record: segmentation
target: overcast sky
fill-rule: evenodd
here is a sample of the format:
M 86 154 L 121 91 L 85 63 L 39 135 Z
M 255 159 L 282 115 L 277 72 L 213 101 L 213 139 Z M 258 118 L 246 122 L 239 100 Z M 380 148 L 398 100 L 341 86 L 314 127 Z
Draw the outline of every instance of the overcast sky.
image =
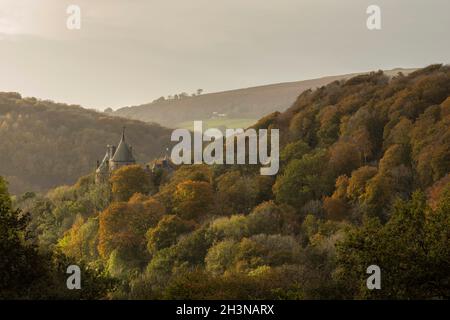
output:
M 212 92 L 279 82 L 294 81 L 344 73 L 401 67 L 419 67 L 434 63 L 449 63 L 450 57 L 450 0 L 172 0 L 0 0 L 0 91 L 16 91 L 25 95 L 101 109 L 146 103 L 160 96 L 186 91 L 190 93 L 199 88 Z M 373 3 L 382 8 L 382 31 L 369 31 L 366 26 L 366 8 Z M 81 7 L 81 30 L 66 29 L 67 7 L 71 3 Z

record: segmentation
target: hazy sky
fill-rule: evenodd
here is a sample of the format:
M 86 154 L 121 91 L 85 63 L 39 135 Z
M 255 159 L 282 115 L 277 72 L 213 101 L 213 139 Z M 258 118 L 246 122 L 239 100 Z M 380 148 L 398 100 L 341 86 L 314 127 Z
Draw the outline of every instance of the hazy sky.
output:
M 449 63 L 450 57 L 450 0 L 168 0 L 0 0 L 0 91 L 16 91 L 25 95 L 101 109 L 146 103 L 161 96 L 185 91 L 191 93 L 200 87 L 209 92 L 280 82 L 293 81 L 343 73 L 400 67 L 414 67 L 437 63 Z M 373 3 L 382 8 L 382 31 L 369 31 L 366 27 L 366 9 Z M 81 6 L 81 30 L 66 29 L 67 8 L 70 3 Z

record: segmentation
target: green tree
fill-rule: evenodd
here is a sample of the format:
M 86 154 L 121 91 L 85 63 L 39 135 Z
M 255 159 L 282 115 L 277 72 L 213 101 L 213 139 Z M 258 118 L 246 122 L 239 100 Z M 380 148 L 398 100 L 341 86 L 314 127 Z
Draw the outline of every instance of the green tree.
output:
M 294 207 L 298 212 L 309 200 L 320 199 L 329 192 L 332 187 L 330 180 L 325 171 L 327 157 L 325 152 L 320 151 L 315 153 L 306 155 L 301 159 L 295 159 L 290 162 L 285 169 L 282 175 L 278 176 L 273 188 L 274 193 L 278 202 L 288 204 Z
M 283 149 L 280 155 L 280 159 L 283 163 L 288 164 L 291 160 L 296 159 L 301 159 L 303 156 L 311 151 L 311 149 L 306 143 L 301 140 L 297 140 L 299 141 L 288 143 Z
M 234 264 L 234 260 L 239 248 L 238 243 L 232 240 L 224 240 L 219 242 L 210 248 L 205 258 L 206 268 L 207 271 L 213 274 L 218 275 L 222 274 Z
M 348 293 L 351 297 L 358 298 L 425 299 L 450 297 L 450 276 L 448 272 L 450 268 L 450 193 L 446 193 L 442 198 L 437 210 L 431 212 L 426 203 L 426 197 L 419 192 L 414 194 L 410 201 L 398 201 L 393 210 L 391 217 L 386 225 L 382 225 L 375 219 L 368 219 L 361 228 L 356 228 L 348 233 L 345 239 L 338 246 L 338 261 L 341 279 L 346 287 L 350 289 Z M 382 272 L 382 290 L 368 290 L 365 285 L 366 277 L 366 268 L 373 264 L 378 265 Z
M 160 219 L 158 223 L 155 227 L 148 230 L 146 234 L 147 241 L 147 247 L 150 253 L 153 253 L 164 248 L 169 247 L 175 244 L 179 236 L 192 230 L 195 224 L 183 220 L 175 215 L 165 215 Z
M 19 210 L 12 209 L 11 204 L 3 178 L 0 177 L 0 257 L 0 299 L 96 299 L 105 298 L 107 293 L 114 288 L 114 282 L 100 270 L 90 268 L 82 263 L 71 260 L 57 252 L 53 254 L 41 253 L 31 244 L 27 240 L 26 226 L 28 221 L 28 215 L 24 214 Z M 66 282 L 67 277 L 66 269 L 70 264 L 76 264 L 80 266 L 83 277 L 83 290 L 67 291 Z

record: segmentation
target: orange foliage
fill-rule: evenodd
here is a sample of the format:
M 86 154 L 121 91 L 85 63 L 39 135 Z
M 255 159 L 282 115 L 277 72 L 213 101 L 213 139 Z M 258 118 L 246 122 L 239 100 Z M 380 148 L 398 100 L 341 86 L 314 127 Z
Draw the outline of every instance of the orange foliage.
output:
M 175 206 L 174 211 L 181 217 L 188 220 L 193 219 L 197 220 L 204 215 L 210 212 L 213 202 L 213 190 L 209 182 L 187 180 L 177 185 L 174 197 Z
M 165 215 L 165 208 L 156 200 L 152 198 L 145 199 L 142 195 L 136 195 L 131 198 L 129 202 L 117 202 L 113 203 L 99 215 L 99 244 L 98 249 L 101 256 L 105 258 L 115 249 L 120 248 L 127 248 L 136 247 L 145 248 L 146 239 L 145 234 L 149 228 L 154 227 L 157 223 L 161 216 Z

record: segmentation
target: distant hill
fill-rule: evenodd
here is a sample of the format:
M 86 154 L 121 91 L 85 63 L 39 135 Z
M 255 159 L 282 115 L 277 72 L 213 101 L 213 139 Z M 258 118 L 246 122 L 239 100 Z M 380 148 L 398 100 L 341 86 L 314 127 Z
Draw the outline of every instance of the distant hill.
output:
M 5 177 L 9 181 L 11 193 L 21 193 L 27 191 L 45 191 L 50 188 L 63 184 L 70 184 L 75 182 L 77 178 L 94 170 L 96 165 L 96 161 L 104 156 L 107 144 L 118 144 L 122 128 L 126 126 L 127 137 L 133 149 L 138 162 L 147 162 L 158 156 L 162 155 L 170 138 L 170 130 L 159 125 L 116 117 L 71 105 L 60 104 L 49 101 L 43 101 L 32 98 L 23 98 L 17 93 L 0 93 L 0 175 Z
M 210 125 L 228 127 L 249 126 L 258 119 L 269 113 L 276 111 L 284 111 L 292 104 L 301 92 L 308 89 L 314 89 L 328 84 L 334 81 L 347 79 L 363 73 L 350 74 L 324 77 L 317 79 L 268 85 L 201 95 L 174 100 L 161 100 L 146 104 L 118 109 L 111 114 L 150 122 L 155 122 L 168 127 L 190 127 L 193 120 L 202 120 L 210 122 Z M 394 69 L 385 72 L 386 75 L 393 76 L 400 72 L 407 74 L 416 69 Z

